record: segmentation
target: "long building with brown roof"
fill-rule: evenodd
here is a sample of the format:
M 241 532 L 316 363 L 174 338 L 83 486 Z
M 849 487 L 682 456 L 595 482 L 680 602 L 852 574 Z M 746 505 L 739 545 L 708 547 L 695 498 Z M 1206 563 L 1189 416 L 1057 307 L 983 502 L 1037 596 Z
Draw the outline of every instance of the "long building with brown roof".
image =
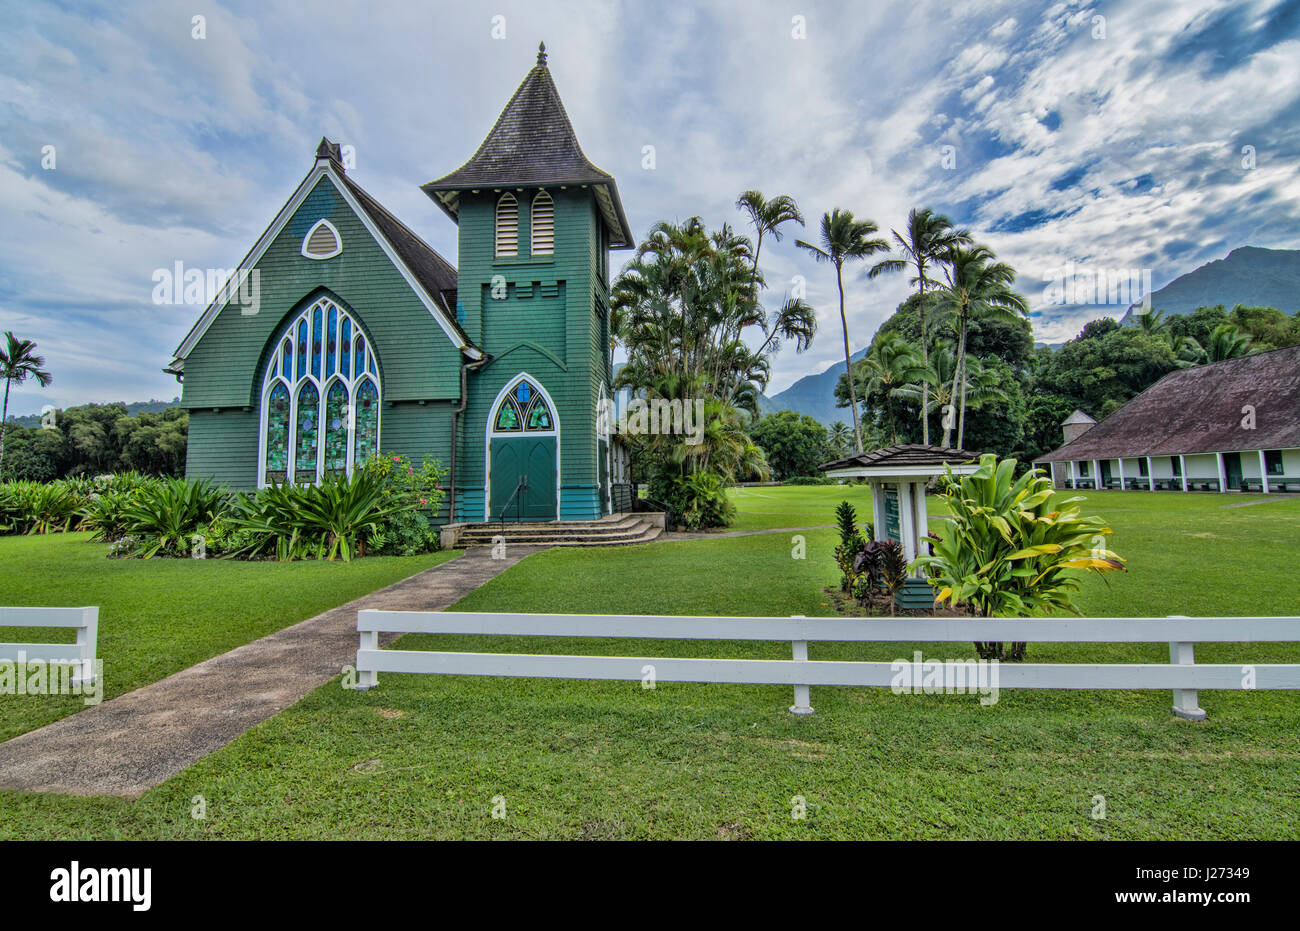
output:
M 1084 412 L 1077 411 L 1063 424 L 1067 442 L 1034 463 L 1049 470 L 1058 487 L 1170 490 L 1300 492 L 1300 349 L 1299 345 L 1172 372 L 1094 426 Z

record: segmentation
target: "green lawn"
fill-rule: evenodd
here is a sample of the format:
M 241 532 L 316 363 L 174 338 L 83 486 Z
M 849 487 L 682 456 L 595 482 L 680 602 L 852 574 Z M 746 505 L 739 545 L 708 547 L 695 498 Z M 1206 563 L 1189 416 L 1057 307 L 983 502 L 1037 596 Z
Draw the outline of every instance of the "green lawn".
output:
M 106 559 L 107 546 L 90 542 L 88 532 L 44 536 L 0 537 L 0 601 L 7 606 L 99 606 L 98 655 L 104 662 L 104 699 L 132 690 L 411 575 L 459 554 L 459 550 L 423 556 L 367 558 L 350 563 L 313 561 L 288 563 L 182 559 Z M 0 696 L 0 741 L 85 708 L 81 696 L 5 696 Z M 74 642 L 76 632 L 66 629 L 2 628 L 0 639 L 9 642 Z
M 1201 693 L 1211 719 L 1199 725 L 1172 717 L 1169 692 L 1007 692 L 990 708 L 967 696 L 896 696 L 883 689 L 812 689 L 813 717 L 793 718 L 789 688 L 718 685 L 607 683 L 383 675 L 375 692 L 345 692 L 336 680 L 135 802 L 0 792 L 0 837 L 354 838 L 1300 838 L 1300 693 Z M 701 539 L 614 549 L 551 550 L 529 558 L 459 602 L 467 610 L 813 615 L 831 612 L 821 588 L 834 582 L 833 530 L 804 531 L 807 559 L 794 559 L 792 533 Z M 1130 571 L 1106 583 L 1089 579 L 1082 599 L 1087 613 L 1102 615 L 1300 614 L 1290 561 L 1300 549 L 1300 498 L 1235 507 L 1259 496 L 1089 492 L 1087 509 L 1104 515 L 1116 529 L 1111 547 L 1129 560 Z M 402 647 L 671 655 L 788 656 L 789 645 L 407 637 Z M 831 524 L 834 504 L 856 487 L 738 489 L 742 528 Z M 1167 661 L 1167 645 L 1032 645 L 1030 662 Z M 969 658 L 962 645 L 814 644 L 813 657 L 890 660 L 920 649 L 937 658 Z M 1198 646 L 1198 660 L 1300 663 L 1300 644 Z M 207 820 L 189 818 L 196 794 L 208 801 Z M 807 818 L 791 818 L 792 797 L 806 800 Z M 506 819 L 490 817 L 495 796 L 505 798 Z M 1106 819 L 1091 817 L 1097 795 L 1105 797 Z

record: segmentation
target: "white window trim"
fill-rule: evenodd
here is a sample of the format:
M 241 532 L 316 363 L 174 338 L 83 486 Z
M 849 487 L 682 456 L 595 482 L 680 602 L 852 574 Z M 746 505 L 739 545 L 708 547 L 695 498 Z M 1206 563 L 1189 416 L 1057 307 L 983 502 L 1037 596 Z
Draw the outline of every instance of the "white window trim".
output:
M 322 218 L 313 225 L 303 239 L 300 253 L 305 257 L 314 260 L 326 260 L 341 254 L 343 249 L 341 236 L 335 226 L 327 219 Z M 308 252 L 308 245 L 315 232 L 322 227 L 327 228 L 335 238 L 335 250 L 326 254 Z

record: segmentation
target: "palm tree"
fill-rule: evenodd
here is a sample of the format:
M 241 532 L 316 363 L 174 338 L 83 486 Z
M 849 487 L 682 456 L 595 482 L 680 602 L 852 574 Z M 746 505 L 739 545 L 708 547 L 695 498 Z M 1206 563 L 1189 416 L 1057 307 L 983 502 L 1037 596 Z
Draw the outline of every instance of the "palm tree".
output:
M 836 270 L 847 380 L 854 426 L 856 452 L 863 452 L 862 432 L 854 384 L 845 310 L 842 271 L 845 261 L 866 258 L 876 253 L 888 250 L 888 242 L 879 238 L 868 238 L 879 230 L 871 220 L 856 220 L 850 211 L 836 208 L 822 216 L 819 246 L 797 239 L 796 246 L 810 252 L 818 262 L 831 262 Z
M 914 382 L 925 375 L 926 370 L 912 347 L 898 332 L 890 331 L 878 335 L 869 348 L 865 358 L 858 363 L 859 374 L 867 396 L 873 395 L 884 398 L 883 403 L 888 419 L 892 444 L 898 440 L 893 408 L 888 399 L 895 389 Z
M 829 442 L 836 456 L 841 458 L 846 451 L 852 437 L 849 427 L 841 421 L 835 421 L 828 430 Z
M 5 333 L 5 345 L 0 348 L 0 375 L 5 381 L 3 407 L 0 411 L 0 465 L 2 467 L 9 395 L 11 384 L 21 384 L 30 377 L 34 378 L 41 387 L 48 386 L 52 381 L 52 376 L 41 368 L 46 363 L 43 357 L 35 355 L 36 342 L 29 340 L 19 340 L 11 331 Z
M 922 365 L 929 365 L 928 335 L 926 321 L 926 287 L 929 282 L 926 273 L 932 265 L 941 264 L 950 249 L 971 244 L 971 235 L 965 230 L 957 230 L 946 216 L 936 214 L 929 208 L 914 208 L 909 212 L 907 228 L 901 234 L 897 229 L 891 231 L 902 258 L 889 258 L 877 263 L 869 272 L 869 277 L 873 279 L 882 274 L 914 268 L 917 274 L 911 283 L 917 286 L 921 355 Z M 922 382 L 922 418 L 923 443 L 929 445 L 929 422 L 925 412 L 928 408 L 928 385 Z
M 1249 355 L 1254 352 L 1250 335 L 1243 332 L 1234 325 L 1229 323 L 1219 324 L 1211 333 L 1205 351 L 1208 362 L 1217 362 Z
M 970 248 L 954 247 L 947 254 L 946 285 L 938 291 L 940 308 L 953 314 L 958 334 L 957 356 L 952 395 L 959 405 L 957 448 L 961 448 L 964 437 L 967 380 L 966 376 L 969 323 L 972 318 L 987 318 L 1013 320 L 1028 316 L 1028 306 L 1024 298 L 1010 288 L 1016 277 L 1013 268 L 1008 264 L 994 261 L 995 255 L 989 248 L 975 243 Z M 952 417 L 945 417 L 943 446 L 948 448 L 951 435 Z
M 736 206 L 747 214 L 756 232 L 756 238 L 751 279 L 751 285 L 756 281 L 758 273 L 758 262 L 764 236 L 769 234 L 779 243 L 783 235 L 779 226 L 792 221 L 804 226 L 804 219 L 794 199 L 788 195 L 780 195 L 768 200 L 759 191 L 749 190 L 742 193 L 736 202 Z
M 933 413 L 954 403 L 952 391 L 956 369 L 956 353 L 951 343 L 939 342 L 930 357 L 930 364 L 922 368 L 914 382 L 895 389 L 891 392 L 893 396 L 921 404 L 926 394 L 924 416 L 928 419 Z M 985 370 L 979 357 L 968 357 L 965 385 L 968 409 L 980 410 L 986 403 L 1006 402 L 1007 396 L 998 386 L 997 376 L 992 372 Z
M 1155 310 L 1135 314 L 1139 327 L 1146 332 L 1160 335 L 1169 333 L 1171 321 L 1165 316 L 1165 311 Z

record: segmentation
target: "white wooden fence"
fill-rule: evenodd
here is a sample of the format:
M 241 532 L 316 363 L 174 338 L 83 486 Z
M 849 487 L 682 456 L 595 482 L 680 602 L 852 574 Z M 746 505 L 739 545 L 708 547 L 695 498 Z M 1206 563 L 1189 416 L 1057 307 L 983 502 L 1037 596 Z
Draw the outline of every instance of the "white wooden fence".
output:
M 75 665 L 77 669 L 71 681 L 75 685 L 88 685 L 94 682 L 98 617 L 98 607 L 0 607 L 0 627 L 40 627 L 75 628 L 77 632 L 75 644 L 15 643 L 0 642 L 0 660 L 35 662 L 42 662 L 48 665 Z
M 358 690 L 375 687 L 378 672 L 642 681 L 651 667 L 655 681 L 794 685 L 796 698 L 791 713 L 810 714 L 809 686 L 890 686 L 895 684 L 899 663 L 808 660 L 808 642 L 1042 642 L 1170 643 L 1170 664 L 997 664 L 998 688 L 1173 690 L 1175 714 L 1198 721 L 1206 717 L 1198 705 L 1197 690 L 1300 689 L 1300 664 L 1195 664 L 1193 646 L 1197 642 L 1300 642 L 1300 617 L 1189 618 L 1048 618 L 1024 619 L 918 618 L 873 619 L 749 618 L 429 612 L 359 610 Z M 792 660 L 553 655 L 379 650 L 379 632 L 592 638 L 690 639 L 792 642 Z

